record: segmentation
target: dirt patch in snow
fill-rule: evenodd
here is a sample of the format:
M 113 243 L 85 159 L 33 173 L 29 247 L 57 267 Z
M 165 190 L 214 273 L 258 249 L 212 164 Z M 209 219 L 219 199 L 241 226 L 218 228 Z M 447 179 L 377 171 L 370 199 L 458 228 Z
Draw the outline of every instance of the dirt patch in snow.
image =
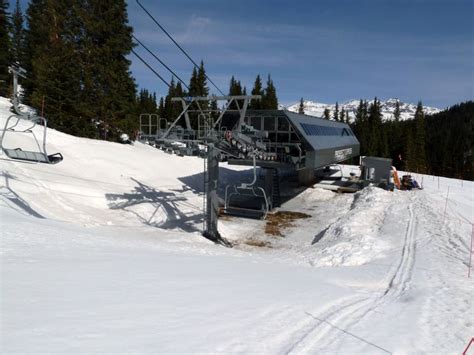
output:
M 250 238 L 246 240 L 245 239 L 244 244 L 251 246 L 262 248 L 272 248 L 272 246 L 270 242 L 268 241 L 259 240 L 252 238 Z
M 281 230 L 286 228 L 293 227 L 293 222 L 299 219 L 304 219 L 312 217 L 307 214 L 299 212 L 281 211 L 275 212 L 277 213 L 267 215 L 265 230 L 265 233 L 270 235 L 277 236 L 283 236 Z

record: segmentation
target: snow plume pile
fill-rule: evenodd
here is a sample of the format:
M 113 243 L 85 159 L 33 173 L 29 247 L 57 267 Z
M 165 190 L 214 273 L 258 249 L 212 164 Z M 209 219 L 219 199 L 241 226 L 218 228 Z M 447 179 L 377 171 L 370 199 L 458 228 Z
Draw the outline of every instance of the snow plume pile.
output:
M 318 247 L 318 253 L 314 260 L 314 264 L 320 266 L 356 266 L 365 264 L 374 259 L 382 257 L 383 251 L 390 247 L 389 243 L 383 239 L 383 235 L 378 233 L 384 222 L 386 209 L 393 203 L 393 193 L 374 187 L 368 187 L 354 195 L 354 200 L 348 211 L 333 223 L 331 224 L 316 237 L 315 241 L 320 240 L 316 244 Z

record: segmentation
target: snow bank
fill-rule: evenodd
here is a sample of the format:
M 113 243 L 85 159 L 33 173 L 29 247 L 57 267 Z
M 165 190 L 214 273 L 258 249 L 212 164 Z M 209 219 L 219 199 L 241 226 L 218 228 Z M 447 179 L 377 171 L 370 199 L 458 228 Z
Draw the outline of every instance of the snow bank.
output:
M 352 266 L 361 265 L 369 262 L 374 259 L 383 257 L 383 251 L 388 249 L 390 245 L 378 232 L 383 224 L 385 216 L 385 212 L 392 202 L 394 194 L 375 187 L 368 187 L 354 195 L 354 200 L 348 212 L 330 225 L 316 237 L 317 254 L 313 261 L 315 265 L 324 266 Z

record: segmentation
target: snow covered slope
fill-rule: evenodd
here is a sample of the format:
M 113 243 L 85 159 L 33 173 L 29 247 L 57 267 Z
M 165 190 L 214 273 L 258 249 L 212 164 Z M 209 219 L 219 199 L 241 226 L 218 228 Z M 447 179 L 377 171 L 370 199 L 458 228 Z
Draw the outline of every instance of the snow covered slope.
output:
M 335 108 L 335 104 L 327 104 L 306 100 L 304 103 L 305 114 L 319 117 L 323 117 L 325 109 L 329 109 L 331 113 L 331 118 Z M 399 100 L 392 98 L 385 101 L 381 101 L 381 109 L 384 121 L 393 119 L 396 103 Z M 400 120 L 413 119 L 416 109 L 416 105 L 414 104 L 400 102 Z M 355 114 L 361 100 L 352 100 L 343 103 L 339 103 L 339 110 L 343 109 L 347 111 L 351 120 L 355 119 Z M 433 114 L 441 111 L 433 107 L 423 106 L 425 114 Z M 299 102 L 291 105 L 287 108 L 289 111 L 298 112 L 299 106 Z M 373 100 L 367 100 L 369 103 L 373 101 Z
M 142 144 L 128 146 L 73 137 L 51 130 L 48 150 L 63 153 L 64 161 L 54 166 L 14 161 L 0 154 L 0 303 L 1 307 L 0 352 L 67 353 L 169 352 L 256 353 L 462 353 L 473 333 L 472 315 L 474 283 L 466 277 L 473 208 L 473 183 L 427 176 L 416 176 L 426 186 L 424 191 L 390 193 L 373 187 L 352 195 L 309 188 L 285 204 L 281 210 L 304 212 L 310 216 L 281 226 L 279 238 L 266 233 L 266 222 L 227 218 L 220 219 L 220 232 L 235 243 L 232 249 L 216 246 L 200 236 L 202 217 L 202 160 L 195 158 L 178 158 Z M 222 181 L 231 181 L 250 172 L 222 165 Z M 8 137 L 10 147 L 29 144 L 27 136 Z M 0 127 L 8 114 L 8 102 L 0 98 Z

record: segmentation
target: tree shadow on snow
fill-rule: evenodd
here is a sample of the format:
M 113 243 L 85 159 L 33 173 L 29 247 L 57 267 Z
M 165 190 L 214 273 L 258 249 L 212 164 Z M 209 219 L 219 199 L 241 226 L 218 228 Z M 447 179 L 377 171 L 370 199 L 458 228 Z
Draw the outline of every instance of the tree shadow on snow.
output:
M 6 200 L 11 203 L 17 207 L 22 211 L 27 213 L 27 214 L 40 219 L 45 219 L 45 217 L 40 214 L 33 209 L 29 204 L 29 203 L 22 198 L 11 188 L 10 184 L 10 180 L 17 180 L 17 178 L 6 171 L 0 171 L 0 177 L 4 177 L 4 185 L 0 187 L 0 197 Z
M 133 178 L 131 178 L 137 185 L 131 193 L 115 194 L 110 193 L 105 195 L 110 209 L 115 210 L 123 210 L 135 215 L 143 224 L 163 229 L 180 229 L 187 232 L 200 232 L 199 225 L 203 220 L 203 212 L 187 214 L 181 210 L 191 207 L 186 202 L 188 198 L 178 195 L 188 190 L 184 186 L 182 190 L 171 190 L 175 192 L 166 192 L 160 191 Z M 132 207 L 141 205 L 152 205 L 153 211 L 150 215 L 133 210 Z M 160 209 L 164 211 L 167 219 L 163 222 L 155 222 L 154 219 Z

